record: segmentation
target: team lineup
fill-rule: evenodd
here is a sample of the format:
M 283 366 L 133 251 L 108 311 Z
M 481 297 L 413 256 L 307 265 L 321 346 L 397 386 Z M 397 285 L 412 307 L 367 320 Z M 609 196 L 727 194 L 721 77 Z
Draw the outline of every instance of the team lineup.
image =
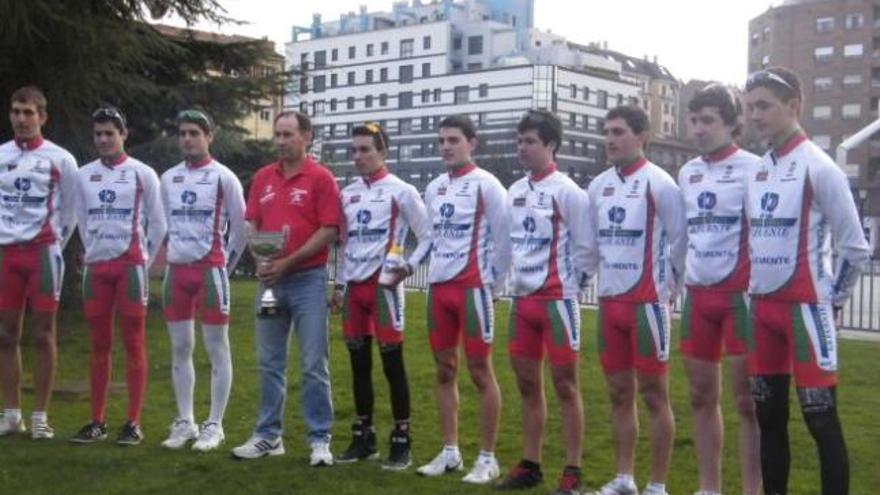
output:
M 461 481 L 511 492 L 543 484 L 542 448 L 548 412 L 544 386 L 545 360 L 557 401 L 565 459 L 553 495 L 665 495 L 676 430 L 669 392 L 673 300 L 683 295 L 680 350 L 689 385 L 699 495 L 720 495 L 723 434 L 720 398 L 723 361 L 727 363 L 737 419 L 741 491 L 746 495 L 789 493 L 789 389 L 793 378 L 804 422 L 817 446 L 822 495 L 849 494 L 849 460 L 837 408 L 837 316 L 870 255 L 845 173 L 800 130 L 801 84 L 795 73 L 777 66 L 750 74 L 742 96 L 719 84 L 706 85 L 688 104 L 689 124 L 701 155 L 681 166 L 677 179 L 644 157 L 651 126 L 638 106 L 619 106 L 607 112 L 603 131 L 608 167 L 583 189 L 554 164 L 564 131 L 558 116 L 546 110 L 530 110 L 517 122 L 518 157 L 525 174 L 507 189 L 471 158 L 479 145 L 476 125 L 465 115 L 447 116 L 437 127 L 438 150 L 447 171 L 429 183 L 423 194 L 386 168 L 389 134 L 376 122 L 353 126 L 350 151 L 360 177 L 340 190 L 332 173 L 308 153 L 313 127 L 308 115 L 285 110 L 273 122 L 277 160 L 256 172 L 246 195 L 237 175 L 210 155 L 216 125 L 206 112 L 192 107 L 177 114 L 177 137 L 183 161 L 162 174 L 125 153 L 127 122 L 122 110 L 104 105 L 91 115 L 98 159 L 81 167 L 67 150 L 43 138 L 47 101 L 38 87 L 22 87 L 9 98 L 14 140 L 0 146 L 0 387 L 4 400 L 0 436 L 28 433 L 35 440 L 55 438 L 47 415 L 56 368 L 56 321 L 64 271 L 63 250 L 76 230 L 83 244 L 83 313 L 91 331 L 91 419 L 68 440 L 83 445 L 106 439 L 114 319 L 123 339 L 128 409 L 115 442 L 130 446 L 142 443 L 141 416 L 147 382 L 146 328 L 149 267 L 164 252 L 163 313 L 171 346 L 171 377 L 177 407 L 164 448 L 215 451 L 226 441 L 223 424 L 234 378 L 229 337 L 230 275 L 259 236 L 277 234 L 278 254 L 258 257 L 254 326 L 260 391 L 253 434 L 230 452 L 237 460 L 282 455 L 290 337 L 295 333 L 301 383 L 299 400 L 313 467 L 379 458 L 372 376 L 374 339 L 388 386 L 392 421 L 382 470 L 407 471 L 412 464 L 409 384 L 404 360 L 405 296 L 402 282 L 426 263 L 429 341 L 436 369 L 435 393 L 442 437 L 438 455 L 414 471 L 429 478 L 465 470 L 458 435 L 458 371 L 464 364 L 479 397 L 479 451 Z M 584 338 L 595 338 L 610 400 L 616 474 L 594 493 L 582 483 L 584 416 L 578 354 Z M 502 398 L 492 358 L 495 318 L 509 318 L 508 354 L 521 401 L 522 457 L 504 474 L 495 453 Z M 351 366 L 355 417 L 348 446 L 335 454 L 330 448 L 334 417 L 330 383 L 328 320 L 339 313 Z M 194 412 L 196 320 L 211 364 L 210 409 L 202 422 Z M 27 423 L 21 408 L 21 345 L 25 308 L 35 350 L 33 411 Z M 637 396 L 641 396 L 649 421 L 649 476 L 640 492 L 634 474 L 638 431 Z M 582 335 L 579 298 L 596 277 L 599 302 L 597 335 Z M 751 126 L 771 149 L 760 158 L 736 146 L 746 103 Z M 327 292 L 327 266 L 331 246 L 336 245 L 335 279 Z M 494 303 L 502 294 L 512 297 L 509 314 L 495 315 Z

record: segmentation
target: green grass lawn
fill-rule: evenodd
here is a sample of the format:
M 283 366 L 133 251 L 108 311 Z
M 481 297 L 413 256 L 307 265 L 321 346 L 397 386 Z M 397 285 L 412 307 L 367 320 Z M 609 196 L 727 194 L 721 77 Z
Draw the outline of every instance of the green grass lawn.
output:
M 56 395 L 49 414 L 58 439 L 38 443 L 21 436 L 0 439 L 0 494 L 156 493 L 267 494 L 311 493 L 354 494 L 489 493 L 491 488 L 464 486 L 455 475 L 434 479 L 419 479 L 412 468 L 406 473 L 384 473 L 375 462 L 316 470 L 307 466 L 308 452 L 299 407 L 298 363 L 293 352 L 285 438 L 286 456 L 247 462 L 231 461 L 228 450 L 247 439 L 253 426 L 258 397 L 251 303 L 256 285 L 249 282 L 235 282 L 231 329 L 235 379 L 225 423 L 227 442 L 217 453 L 197 454 L 192 451 L 169 452 L 159 447 L 176 412 L 170 377 L 168 337 L 158 310 L 152 312 L 148 326 L 149 388 L 143 418 L 146 442 L 137 448 L 118 448 L 112 441 L 89 446 L 74 446 L 65 440 L 89 419 L 89 404 L 86 396 Z M 840 410 L 849 449 L 854 494 L 872 493 L 880 487 L 877 463 L 880 458 L 880 388 L 878 384 L 878 343 L 843 341 L 840 346 L 841 375 Z M 406 357 L 412 392 L 414 456 L 416 464 L 429 460 L 441 446 L 433 389 L 434 368 L 426 336 L 424 295 L 411 292 L 408 296 Z M 597 488 L 614 474 L 608 401 L 595 350 L 595 311 L 585 310 L 581 376 L 586 415 L 584 472 L 587 488 Z M 521 446 L 519 401 L 506 354 L 507 303 L 497 304 L 495 361 L 504 403 L 497 453 L 505 471 L 518 460 Z M 686 383 L 679 354 L 675 353 L 671 368 L 673 405 L 676 415 L 677 434 L 668 490 L 672 495 L 696 492 L 696 468 Z M 341 337 L 339 316 L 332 317 L 331 362 L 336 420 L 333 450 L 339 452 L 347 446 L 353 411 L 348 355 Z M 66 312 L 59 316 L 59 384 L 87 381 L 89 356 L 88 331 L 79 312 Z M 793 408 L 790 428 L 792 440 L 791 494 L 814 494 L 820 492 L 816 450 L 797 409 Z M 562 467 L 563 456 L 557 410 L 552 390 L 548 388 L 549 410 L 544 464 L 545 486 L 531 494 L 551 491 Z M 461 380 L 461 446 L 468 468 L 477 453 L 477 398 L 465 371 Z M 379 360 L 375 358 L 376 420 L 383 455 L 386 451 L 390 420 L 387 389 Z M 734 414 L 726 415 L 727 443 L 724 460 L 724 493 L 739 493 Z M 197 381 L 196 415 L 199 422 L 207 416 L 209 405 L 209 363 L 199 338 L 196 356 Z M 109 400 L 108 421 L 112 438 L 124 419 L 126 400 L 122 388 Z M 637 477 L 640 487 L 645 485 L 648 460 L 647 429 L 643 427 L 638 451 Z M 124 366 L 120 342 L 117 336 L 113 381 L 122 383 Z M 25 369 L 28 384 L 32 360 L 29 346 L 25 351 Z M 24 415 L 29 418 L 32 394 L 24 394 Z M 732 411 L 730 396 L 725 394 L 725 411 Z

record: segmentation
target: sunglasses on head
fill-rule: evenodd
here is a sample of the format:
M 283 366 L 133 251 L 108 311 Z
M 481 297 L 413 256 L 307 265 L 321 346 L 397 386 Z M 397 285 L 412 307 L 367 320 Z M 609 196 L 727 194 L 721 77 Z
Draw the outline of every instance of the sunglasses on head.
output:
M 362 126 L 373 135 L 378 136 L 380 142 L 383 150 L 387 150 L 387 144 L 383 136 L 381 126 L 374 122 L 367 122 Z
M 749 75 L 747 79 L 745 87 L 746 91 L 750 91 L 759 85 L 769 83 L 780 85 L 790 90 L 794 91 L 794 87 L 781 76 L 773 72 L 766 70 L 760 70 Z
M 205 113 L 197 110 L 183 110 L 177 116 L 177 122 L 189 122 L 197 124 L 204 127 L 207 130 L 211 130 L 213 126 L 211 121 Z
M 126 120 L 120 111 L 114 108 L 110 107 L 100 107 L 92 114 L 92 118 L 96 120 L 99 119 L 109 119 L 115 121 L 120 124 L 123 128 L 126 127 Z

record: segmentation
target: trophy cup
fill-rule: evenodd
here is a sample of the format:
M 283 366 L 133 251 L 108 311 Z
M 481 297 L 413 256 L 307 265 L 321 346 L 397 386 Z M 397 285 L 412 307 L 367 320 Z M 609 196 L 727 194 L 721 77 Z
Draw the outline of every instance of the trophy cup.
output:
M 271 261 L 284 249 L 289 235 L 289 229 L 286 225 L 282 232 L 268 232 L 262 231 L 250 232 L 249 237 L 249 243 L 251 251 L 254 256 L 257 263 L 264 265 Z M 260 304 L 257 312 L 259 318 L 268 318 L 280 316 L 283 312 L 282 308 L 280 307 L 271 287 L 266 287 L 260 299 Z

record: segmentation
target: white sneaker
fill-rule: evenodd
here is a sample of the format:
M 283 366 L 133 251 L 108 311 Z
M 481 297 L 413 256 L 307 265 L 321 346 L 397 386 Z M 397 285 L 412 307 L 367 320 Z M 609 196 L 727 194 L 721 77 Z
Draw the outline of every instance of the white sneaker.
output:
M 199 435 L 199 429 L 192 421 L 185 419 L 179 419 L 174 421 L 170 428 L 170 436 L 160 444 L 167 449 L 179 449 L 185 446 L 188 441 L 196 439 Z
M 429 477 L 437 476 L 454 471 L 461 471 L 463 468 L 463 463 L 460 452 L 450 453 L 444 448 L 433 460 L 417 469 L 417 474 Z
M 332 453 L 330 451 L 329 442 L 313 442 L 311 445 L 310 466 L 314 467 L 327 466 L 332 466 L 334 461 Z
M 252 436 L 248 441 L 232 450 L 232 457 L 239 459 L 255 459 L 267 456 L 276 456 L 283 455 L 285 451 L 282 440 L 280 437 L 273 442 L 262 438 L 258 436 Z
M 193 450 L 205 452 L 216 449 L 224 441 L 225 437 L 224 431 L 222 426 L 215 422 L 204 422 L 201 427 L 201 431 L 196 441 L 192 446 Z
M 3 436 L 15 433 L 24 433 L 26 429 L 25 423 L 22 417 L 18 416 L 17 421 L 12 421 L 9 416 L 4 415 L 0 421 L 0 436 Z
M 642 493 L 642 495 L 668 495 L 668 493 L 663 489 L 647 488 L 646 486 L 646 488 Z
M 31 439 L 36 440 L 50 439 L 54 438 L 54 429 L 49 425 L 47 421 L 35 421 L 34 422 L 32 418 L 31 431 Z
M 638 489 L 633 481 L 624 482 L 617 478 L 607 483 L 599 490 L 594 495 L 639 495 Z
M 473 467 L 469 473 L 461 479 L 463 482 L 475 484 L 486 484 L 496 479 L 500 476 L 500 471 L 497 459 L 494 457 L 479 457 L 475 462 Z

